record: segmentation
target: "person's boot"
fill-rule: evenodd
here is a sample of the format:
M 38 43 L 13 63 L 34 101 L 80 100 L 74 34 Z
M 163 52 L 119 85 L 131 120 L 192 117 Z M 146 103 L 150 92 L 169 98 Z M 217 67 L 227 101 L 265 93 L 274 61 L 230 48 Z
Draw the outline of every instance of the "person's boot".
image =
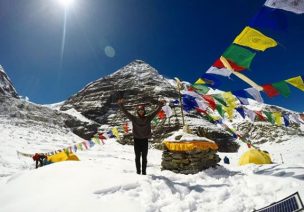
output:
M 135 160 L 136 166 L 137 174 L 141 174 L 140 164 L 140 160 L 138 159 Z
M 146 174 L 147 160 L 144 160 L 143 158 L 142 165 L 142 175 L 146 175 Z

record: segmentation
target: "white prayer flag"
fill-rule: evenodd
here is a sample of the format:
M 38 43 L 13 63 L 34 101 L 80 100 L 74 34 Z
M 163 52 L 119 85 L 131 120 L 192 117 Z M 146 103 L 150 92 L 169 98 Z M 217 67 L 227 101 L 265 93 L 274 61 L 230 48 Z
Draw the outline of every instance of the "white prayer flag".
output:
M 253 88 L 248 88 L 244 90 L 249 94 L 257 101 L 263 103 L 263 100 L 261 96 L 259 91 L 257 89 Z
M 264 5 L 268 7 L 285 10 L 291 12 L 298 14 L 300 14 L 304 13 L 304 0 L 267 0 Z
M 230 70 L 223 68 L 220 69 L 216 67 L 212 66 L 207 70 L 207 72 L 205 73 L 219 75 L 227 77 L 229 77 L 232 73 Z

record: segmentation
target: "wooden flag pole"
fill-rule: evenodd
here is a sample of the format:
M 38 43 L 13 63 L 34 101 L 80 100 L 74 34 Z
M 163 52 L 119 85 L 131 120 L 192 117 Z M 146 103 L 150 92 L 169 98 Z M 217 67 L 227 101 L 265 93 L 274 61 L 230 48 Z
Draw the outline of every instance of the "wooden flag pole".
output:
M 179 79 L 175 77 L 175 79 L 177 83 L 177 88 L 179 96 L 180 106 L 181 110 L 182 120 L 183 128 L 185 125 L 185 123 L 183 109 L 182 99 L 181 90 L 181 83 Z
M 259 91 L 262 91 L 263 89 L 263 87 L 262 87 L 244 75 L 238 72 L 234 71 L 234 70 L 226 59 L 225 57 L 221 56 L 220 59 L 223 64 L 225 67 L 226 68 L 232 72 L 232 74 L 233 74 L 248 84 L 252 87 Z

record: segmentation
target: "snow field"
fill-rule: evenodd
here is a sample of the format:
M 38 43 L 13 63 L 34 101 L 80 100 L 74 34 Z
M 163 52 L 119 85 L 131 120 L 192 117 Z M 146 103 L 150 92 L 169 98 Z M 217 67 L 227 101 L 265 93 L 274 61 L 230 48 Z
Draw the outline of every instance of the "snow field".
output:
M 185 175 L 177 174 L 167 171 L 160 171 L 161 151 L 150 149 L 148 156 L 148 175 L 144 176 L 135 174 L 133 146 L 121 145 L 112 140 L 107 140 L 104 145 L 97 145 L 90 150 L 76 153 L 82 161 L 76 162 L 65 162 L 53 164 L 36 170 L 25 170 L 13 175 L 8 179 L 7 183 L 0 186 L 0 211 L 41 211 L 41 204 L 44 211 L 56 211 L 64 209 L 66 211 L 148 211 L 251 211 L 255 208 L 259 208 L 281 199 L 298 190 L 301 196 L 304 196 L 304 184 L 303 180 L 304 172 L 303 164 L 304 158 L 297 154 L 297 160 L 295 165 L 277 164 L 260 166 L 254 165 L 243 166 L 229 165 L 224 165 L 215 169 L 209 169 L 194 175 Z M 228 157 L 233 163 L 240 153 L 230 153 Z M 299 140 L 295 139 L 293 145 L 301 144 Z M 223 156 L 226 153 L 219 153 Z

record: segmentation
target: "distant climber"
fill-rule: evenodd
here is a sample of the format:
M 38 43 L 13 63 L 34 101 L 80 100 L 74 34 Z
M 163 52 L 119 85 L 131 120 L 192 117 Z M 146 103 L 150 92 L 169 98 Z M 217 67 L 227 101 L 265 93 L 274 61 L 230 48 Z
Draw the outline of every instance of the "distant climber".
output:
M 40 166 L 41 168 L 44 164 L 44 162 L 47 158 L 46 155 L 37 153 L 31 158 L 36 162 L 36 169 Z
M 125 100 L 120 98 L 117 102 L 121 109 L 127 117 L 131 120 L 133 128 L 134 146 L 135 157 L 135 161 L 137 173 L 138 174 L 146 175 L 147 160 L 148 148 L 148 139 L 152 137 L 151 128 L 151 122 L 160 110 L 161 111 L 162 107 L 165 103 L 165 100 L 161 100 L 158 102 L 158 106 L 156 110 L 151 113 L 146 115 L 146 113 L 144 105 L 140 105 L 136 107 L 137 116 L 133 115 L 129 112 L 128 112 L 124 106 Z M 142 157 L 142 166 L 141 168 L 140 157 Z
M 228 157 L 226 155 L 224 158 L 224 163 L 226 164 L 230 164 L 230 161 Z

